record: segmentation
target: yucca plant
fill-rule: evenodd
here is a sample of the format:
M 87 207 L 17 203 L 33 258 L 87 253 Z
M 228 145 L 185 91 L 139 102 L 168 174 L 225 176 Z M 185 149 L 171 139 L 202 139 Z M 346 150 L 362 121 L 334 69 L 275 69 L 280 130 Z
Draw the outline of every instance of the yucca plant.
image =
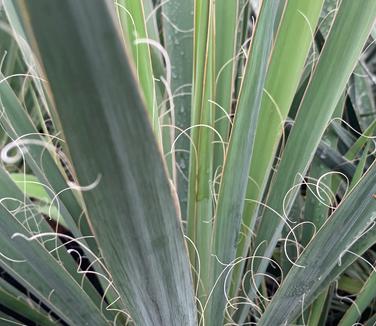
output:
M 309 325 L 376 325 L 376 222 L 375 108 L 376 63 L 375 0 L 108 0 L 2 0 L 1 13 L 1 57 L 0 96 L 1 111 L 0 228 L 0 325 L 208 325 Z

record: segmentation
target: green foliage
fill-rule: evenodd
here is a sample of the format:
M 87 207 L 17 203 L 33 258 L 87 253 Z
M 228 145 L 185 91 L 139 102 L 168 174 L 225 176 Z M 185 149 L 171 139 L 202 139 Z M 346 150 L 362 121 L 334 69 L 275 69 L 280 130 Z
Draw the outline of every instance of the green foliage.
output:
M 0 80 L 0 161 L 0 324 L 53 325 L 309 325 L 371 325 L 375 322 L 376 200 L 375 125 L 376 50 L 375 37 L 376 2 L 372 0 L 267 0 L 261 1 L 227 0 L 63 0 L 4 0 L 0 12 Z

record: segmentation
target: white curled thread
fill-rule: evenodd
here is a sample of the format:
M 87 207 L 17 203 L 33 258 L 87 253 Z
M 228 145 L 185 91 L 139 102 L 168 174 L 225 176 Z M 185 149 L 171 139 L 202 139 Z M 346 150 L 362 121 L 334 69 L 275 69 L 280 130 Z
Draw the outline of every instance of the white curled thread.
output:
M 346 296 L 341 296 L 338 292 L 338 280 L 336 280 L 335 283 L 335 296 L 338 297 L 341 301 L 346 300 L 350 302 L 356 309 L 359 315 L 360 316 L 361 316 L 361 312 L 357 304 L 354 300 L 349 297 L 352 295 Z
M 46 80 L 35 75 L 31 74 L 14 74 L 7 76 L 3 78 L 0 80 L 0 84 L 8 80 L 9 79 L 16 77 L 31 77 L 42 81 L 46 81 Z
M 284 215 L 279 214 L 276 210 L 269 206 L 259 201 L 250 199 L 244 199 L 247 201 L 253 202 L 266 208 L 267 209 L 268 209 L 278 216 L 283 222 L 290 231 L 289 234 L 291 233 L 293 236 L 295 240 L 294 243 L 297 244 L 298 244 L 298 242 L 297 238 L 295 233 L 288 222 L 289 221 L 293 223 L 294 224 L 295 222 L 284 217 L 285 213 L 284 211 Z M 302 268 L 305 268 L 305 266 L 299 265 L 295 263 L 289 257 L 289 260 L 294 266 Z M 298 253 L 299 251 L 298 245 L 296 245 L 296 249 Z M 286 250 L 285 253 L 288 258 L 289 256 Z
M 170 96 L 162 101 L 161 102 L 158 106 L 158 110 L 162 108 L 167 102 L 171 102 L 171 100 L 173 100 L 178 97 L 191 96 L 192 94 L 192 92 L 181 92 L 176 94 L 176 90 L 170 98 Z M 169 114 L 171 109 L 167 109 L 169 110 L 166 110 L 160 114 L 159 119 L 162 120 L 162 118 L 168 114 Z
M 22 201 L 15 198 L 9 197 L 5 197 L 0 199 L 0 203 L 3 204 L 11 214 L 16 215 L 19 213 L 24 212 L 24 220 L 21 224 L 26 225 L 26 228 L 31 232 L 33 232 L 31 227 L 29 223 L 29 220 L 33 220 L 34 223 L 37 228 L 38 233 L 39 231 L 39 227 L 40 221 L 38 222 L 32 209 L 38 206 L 33 204 L 27 205 Z M 15 209 L 11 210 L 7 208 L 6 203 L 8 201 L 13 201 L 17 203 L 18 205 Z M 30 216 L 28 216 L 28 213 L 30 213 Z M 5 202 L 4 204 L 2 203 Z
M 110 306 L 114 304 L 120 299 L 120 295 L 119 294 L 116 290 L 113 285 L 113 281 L 103 274 L 93 271 L 88 270 L 92 264 L 85 270 L 82 269 L 82 256 L 79 251 L 78 251 L 74 249 L 70 249 L 66 251 L 70 254 L 75 253 L 79 258 L 79 263 L 76 272 L 85 276 L 88 274 L 92 274 L 105 279 L 108 283 L 108 285 L 105 290 L 103 297 L 102 297 L 100 309 L 103 311 L 103 307 L 104 299 L 110 287 L 112 287 L 115 292 L 117 293 L 118 297 L 117 299 L 116 299 L 111 303 L 107 305 L 105 309 L 108 311 L 114 311 L 118 312 L 123 313 L 128 317 L 129 317 L 128 313 L 122 310 L 113 308 L 109 308 Z M 97 257 L 96 261 L 100 260 Z M 81 288 L 83 283 L 84 282 L 81 282 Z
M 224 156 L 226 153 L 225 147 L 225 143 L 223 139 L 216 129 L 209 125 L 203 124 L 196 124 L 185 129 L 177 136 L 171 146 L 172 150 L 175 146 L 177 141 L 183 134 L 187 134 L 187 130 L 188 131 L 192 129 L 200 127 L 204 127 L 209 129 L 213 131 L 218 137 L 220 140 L 221 145 L 222 143 L 222 151 Z M 197 151 L 196 154 L 197 156 Z
M 338 266 L 341 266 L 342 262 L 342 257 L 347 253 L 351 254 L 362 260 L 372 268 L 375 273 L 376 271 L 376 267 L 374 266 L 367 260 L 361 256 L 351 251 L 350 248 L 362 237 L 367 233 L 372 230 L 376 223 L 375 221 L 376 215 L 373 215 L 370 219 L 369 223 L 365 227 L 354 239 L 351 243 L 348 244 L 346 249 L 342 251 L 343 252 L 339 255 L 338 262 Z
M 266 241 L 264 240 L 256 247 L 254 253 L 255 253 L 251 260 L 251 268 L 250 268 L 252 284 L 256 292 L 256 294 L 266 301 L 270 301 L 270 299 L 265 297 L 258 289 L 258 286 L 256 282 L 255 277 L 258 273 L 255 274 L 254 271 L 254 262 L 255 258 L 265 259 L 269 261 L 274 263 L 280 270 L 282 277 L 282 281 L 283 279 L 283 271 L 279 264 L 275 262 L 275 261 L 268 257 L 258 256 L 256 254 L 259 249 Z M 246 292 L 244 288 L 243 287 L 243 291 Z
M 216 102 L 212 100 L 209 99 L 208 102 L 214 105 L 218 108 L 224 113 L 224 117 L 222 118 L 226 118 L 232 127 L 233 124 L 230 114 L 220 105 Z M 218 122 L 220 118 L 219 119 L 214 122 Z
M 101 180 L 102 175 L 100 173 L 95 180 L 92 183 L 85 186 L 81 186 L 73 182 L 69 181 L 67 183 L 68 187 L 73 190 L 84 191 L 84 192 L 92 190 L 98 186 Z
M 10 164 L 14 164 L 23 158 L 23 155 L 27 150 L 26 146 L 31 145 L 41 146 L 45 148 L 54 153 L 56 151 L 56 147 L 50 143 L 42 140 L 36 139 L 20 139 L 23 137 L 28 136 L 34 134 L 28 134 L 22 136 L 15 140 L 7 144 L 1 151 L 1 160 L 5 163 Z M 59 194 L 63 191 L 71 189 L 82 191 L 89 191 L 95 188 L 99 183 L 101 179 L 101 175 L 98 175 L 94 182 L 86 186 L 81 186 L 68 180 L 67 184 L 69 188 L 61 190 Z M 68 161 L 64 153 L 60 151 L 58 153 L 59 157 L 63 159 L 67 163 Z M 13 149 L 17 149 L 16 155 L 10 156 L 9 153 Z M 52 189 L 40 183 L 36 182 L 28 182 L 31 183 L 35 183 L 40 184 L 44 186 L 53 193 Z M 61 140 L 60 138 L 53 136 L 49 136 L 55 139 Z M 58 195 L 58 194 L 54 196 L 55 199 Z M 52 202 L 55 200 L 53 198 Z
M 170 109 L 169 110 L 170 112 L 172 125 L 176 125 L 175 114 L 175 106 L 173 101 L 173 97 L 171 89 L 171 85 L 170 82 L 165 80 L 164 77 L 160 77 L 162 82 L 165 87 L 168 97 L 170 105 Z M 177 187 L 176 165 L 176 164 L 173 165 L 172 178 L 174 183 Z M 171 139 L 174 139 L 175 135 L 174 130 L 176 129 L 171 128 L 170 131 Z M 174 152 L 172 152 L 173 160 L 174 163 L 176 161 Z M 168 72 L 167 74 L 167 78 L 171 78 L 168 76 Z
M 164 5 L 170 1 L 171 0 L 166 0 L 164 1 L 163 1 L 154 7 L 153 9 L 146 18 L 145 20 L 146 24 L 154 14 L 155 15 L 158 10 Z
M 142 38 L 138 39 L 136 39 L 134 43 L 137 45 L 142 44 L 147 44 L 154 47 L 159 50 L 163 57 L 165 61 L 166 69 L 166 80 L 168 85 L 171 85 L 171 76 L 172 68 L 170 58 L 167 51 L 166 50 L 160 43 L 152 39 Z
M 225 305 L 231 307 L 236 308 L 231 302 L 232 299 L 229 299 L 227 295 L 226 286 L 228 278 L 232 270 L 235 266 L 243 261 L 247 260 L 251 260 L 253 262 L 254 258 L 266 259 L 276 264 L 280 269 L 283 276 L 282 270 L 276 262 L 269 258 L 260 256 L 240 257 L 236 258 L 228 264 L 222 263 L 216 255 L 212 255 L 217 261 L 220 265 L 224 266 L 224 268 L 216 280 L 207 298 L 203 308 L 202 315 L 199 322 L 200 326 L 203 322 L 204 311 L 206 310 L 207 305 L 214 290 L 222 276 L 226 273 L 224 281 L 224 287 L 223 289 L 227 304 Z M 240 304 L 247 304 L 254 308 L 258 310 L 253 302 L 247 297 L 245 302 Z M 279 284 L 272 276 L 265 274 L 261 275 L 272 278 L 278 284 Z M 254 285 L 256 284 L 253 279 L 254 275 L 252 271 L 251 277 Z M 258 249 L 263 243 L 262 241 L 255 251 L 255 254 Z M 262 298 L 262 294 L 258 290 L 256 286 L 256 290 Z M 269 301 L 267 297 L 266 300 Z M 253 267 L 252 265 L 251 271 Z
M 3 69 L 4 62 L 8 53 L 6 50 L 5 50 L 0 62 L 0 71 L 4 70 Z
M 64 142 L 61 138 L 52 135 L 41 133 L 29 133 L 21 136 L 12 141 L 5 146 L 1 151 L 0 157 L 4 163 L 9 164 L 16 164 L 19 160 L 24 159 L 24 155 L 27 151 L 27 146 L 30 145 L 40 146 L 48 150 L 52 153 L 56 154 L 64 163 L 72 176 L 73 174 L 71 170 L 69 161 L 63 152 L 50 143 L 41 139 L 24 139 L 27 137 L 32 136 L 36 136 L 40 137 L 45 136 L 58 141 Z M 13 149 L 17 149 L 16 155 L 11 156 L 8 153 Z
M 372 141 L 375 147 L 376 145 L 376 136 L 367 136 L 360 132 L 354 128 L 347 122 L 341 118 L 334 118 L 329 121 L 329 125 L 334 122 L 339 121 L 339 122 L 344 124 L 352 131 L 359 136 L 361 137 L 359 138 L 364 138 Z M 376 148 L 375 151 L 369 155 L 373 155 L 376 152 Z
M 26 260 L 22 260 L 11 258 L 8 256 L 0 252 L 0 256 L 11 262 L 16 263 L 22 263 L 26 262 Z
M 199 325 L 201 325 L 204 320 L 204 313 L 208 304 L 212 294 L 219 281 L 222 276 L 226 271 L 227 268 L 232 266 L 233 264 L 239 260 L 239 258 L 234 259 L 233 261 L 228 264 L 225 264 L 221 262 L 220 261 L 216 255 L 211 255 L 214 256 L 219 263 L 225 267 L 220 274 L 216 280 L 209 294 L 203 307 L 202 314 L 201 319 L 200 317 Z
M 314 229 L 314 232 L 312 238 L 315 236 L 317 231 L 316 228 L 315 224 L 309 221 L 304 221 L 294 226 L 288 233 L 284 242 L 284 252 L 286 256 L 286 257 L 291 264 L 297 267 L 304 268 L 305 266 L 297 264 L 289 257 L 287 249 L 287 240 L 289 240 L 289 237 L 291 233 L 293 233 L 296 228 L 305 224 L 312 225 Z M 298 250 L 297 252 L 297 256 L 298 258 L 300 254 Z M 292 242 L 295 244 L 296 244 L 294 241 Z
M 1 160 L 5 163 L 10 164 L 14 164 L 21 160 L 23 156 L 23 154 L 27 151 L 26 146 L 29 145 L 34 145 L 41 146 L 46 148 L 52 152 L 56 152 L 56 147 L 53 145 L 45 141 L 36 139 L 21 139 L 19 138 L 5 145 L 1 151 Z M 10 157 L 9 153 L 12 149 L 16 149 L 18 150 L 15 155 L 11 156 Z
M 170 18 L 162 12 L 162 15 L 165 20 L 177 31 L 181 33 L 190 33 L 194 31 L 194 29 L 193 28 L 189 29 L 182 29 L 180 28 L 170 20 Z

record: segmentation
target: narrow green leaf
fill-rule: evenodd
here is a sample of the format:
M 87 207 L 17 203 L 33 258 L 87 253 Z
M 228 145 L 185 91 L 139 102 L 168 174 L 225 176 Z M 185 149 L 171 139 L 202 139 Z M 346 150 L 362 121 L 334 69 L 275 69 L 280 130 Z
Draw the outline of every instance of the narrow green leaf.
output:
M 210 252 L 212 232 L 213 202 L 213 194 L 212 181 L 213 177 L 214 131 L 214 107 L 210 100 L 214 97 L 214 78 L 215 74 L 214 57 L 214 0 L 199 0 L 195 2 L 194 39 L 194 63 L 192 93 L 193 91 L 192 106 L 192 123 L 191 136 L 192 140 L 189 173 L 188 218 L 188 236 L 194 242 L 197 249 L 197 255 L 192 245 L 190 256 L 196 271 L 200 265 L 200 273 L 197 281 L 198 287 L 198 298 L 203 306 L 210 292 Z
M 323 1 L 297 0 L 290 0 L 287 4 L 280 23 L 279 31 L 276 37 L 274 47 L 268 69 L 268 73 L 263 93 L 261 110 L 256 132 L 254 151 L 250 165 L 250 170 L 246 198 L 250 199 L 245 203 L 243 214 L 243 224 L 237 252 L 238 257 L 245 256 L 250 244 L 249 232 L 253 229 L 256 218 L 258 204 L 264 191 L 277 148 L 279 140 L 284 128 L 283 122 L 287 117 L 288 111 L 293 100 L 310 46 L 312 42 L 313 32 L 317 23 Z M 234 273 L 234 286 L 231 294 L 234 296 L 240 282 L 240 272 L 244 264 L 238 264 Z
M 142 2 L 144 10 L 144 21 L 146 25 L 147 33 L 150 38 L 158 42 L 160 41 L 159 38 L 158 24 L 157 19 L 157 15 L 158 11 L 154 9 L 156 9 L 153 3 L 156 1 L 150 0 L 142 0 Z
M 35 205 L 35 209 L 40 213 L 48 216 L 56 221 L 59 225 L 63 226 L 69 230 L 69 226 L 68 226 L 55 203 L 51 201 L 51 198 L 45 188 L 38 180 L 34 175 L 28 174 L 17 173 L 13 173 L 9 175 L 19 188 L 26 196 L 37 200 L 41 202 Z M 22 201 L 22 197 L 18 199 Z
M 317 184 L 318 181 L 325 173 L 330 173 L 323 179 L 325 186 L 318 191 L 311 186 L 307 188 L 306 202 L 304 210 L 304 222 L 312 222 L 315 226 L 306 224 L 303 230 L 301 244 L 305 247 L 314 236 L 315 230 L 319 230 L 325 222 L 329 214 L 329 207 L 333 205 L 335 200 L 334 196 L 326 196 L 333 184 L 333 174 L 330 174 L 331 170 L 324 166 L 321 161 L 327 161 L 329 150 L 333 150 L 337 148 L 338 138 L 332 129 L 328 129 L 324 135 L 323 140 L 328 145 L 327 150 L 324 149 L 317 157 L 317 152 L 315 158 L 312 162 L 309 173 L 310 181 L 316 183 L 319 187 L 323 187 L 323 184 Z M 315 300 L 309 308 L 308 317 L 308 326 L 318 326 L 320 321 L 325 315 L 329 307 L 331 288 L 326 288 Z M 342 118 L 345 105 L 346 96 L 343 95 L 338 103 L 332 118 Z M 340 164 L 336 164 L 335 171 L 337 171 Z M 319 201 L 317 195 L 321 195 L 322 197 Z M 319 153 L 320 144 L 317 151 Z
M 30 175 L 19 173 L 11 173 L 10 176 L 20 189 L 22 191 L 29 197 L 31 197 L 39 200 L 45 202 L 50 202 L 50 198 L 45 188 L 40 184 L 38 180 L 34 175 Z
M 358 182 L 363 174 L 367 160 L 369 156 L 369 151 L 371 144 L 372 143 L 368 142 L 365 147 L 362 155 L 358 163 L 357 167 L 350 185 L 350 189 Z
M 309 176 L 310 179 L 308 181 L 312 184 L 307 187 L 307 192 L 305 200 L 304 217 L 304 222 L 311 222 L 315 226 L 306 224 L 303 230 L 301 245 L 306 246 L 314 235 L 315 231 L 320 229 L 329 215 L 329 208 L 336 202 L 335 195 L 330 193 L 333 183 L 333 175 L 330 170 L 338 171 L 340 168 L 342 173 L 344 173 L 342 167 L 351 166 L 351 173 L 345 170 L 345 174 L 350 180 L 355 172 L 355 168 L 350 164 L 346 164 L 345 160 L 341 162 L 337 162 L 328 168 L 328 160 L 335 157 L 336 153 L 341 159 L 342 157 L 337 151 L 338 138 L 334 131 L 330 127 L 325 133 L 321 142 L 317 150 L 316 157 L 314 158 L 310 167 Z M 341 118 L 343 114 L 345 104 L 346 96 L 343 95 L 338 103 L 334 113 L 331 119 Z M 319 182 L 320 178 L 327 173 L 327 176 Z M 316 184 L 318 188 L 315 187 Z
M 345 158 L 349 160 L 353 160 L 362 148 L 370 139 L 374 134 L 375 133 L 376 123 L 376 119 L 363 133 L 349 149 L 345 155 Z
M 130 49 L 129 53 L 133 59 L 136 69 L 136 73 L 143 92 L 143 96 L 145 100 L 147 111 L 152 122 L 153 129 L 159 136 L 159 117 L 157 107 L 155 101 L 155 94 L 153 76 L 153 71 L 149 44 L 138 44 L 137 39 L 148 39 L 148 35 L 145 20 L 143 1 L 136 1 L 116 0 L 115 5 L 116 11 L 118 15 L 123 33 L 123 36 L 128 48 Z
M 45 95 L 46 91 L 42 82 L 38 77 L 40 72 L 40 68 L 37 64 L 35 57 L 32 51 L 28 42 L 29 40 L 24 30 L 24 26 L 18 14 L 15 2 L 7 0 L 2 2 L 9 22 L 13 30 L 14 35 L 13 35 L 22 53 L 23 59 L 27 66 L 29 71 L 28 72 L 33 78 L 33 83 L 34 83 L 38 93 L 40 96 L 43 103 L 43 107 L 47 112 L 51 113 L 48 108 L 46 96 Z M 55 117 L 52 111 L 52 118 L 55 122 Z
M 216 0 L 215 5 L 215 15 L 217 20 L 215 26 L 215 55 L 216 75 L 215 84 L 216 88 L 215 107 L 216 112 L 215 117 L 216 121 L 215 126 L 216 131 L 220 134 L 223 141 L 227 143 L 229 136 L 230 122 L 228 118 L 231 113 L 235 73 L 235 69 L 239 53 L 237 53 L 239 46 L 237 43 L 238 29 L 242 27 L 239 23 L 239 16 L 243 13 L 244 7 L 243 1 L 238 0 L 234 1 L 222 0 Z M 222 148 L 219 146 L 215 148 L 214 165 L 214 170 L 218 168 L 223 168 L 224 161 L 224 154 Z M 226 21 L 225 25 L 222 21 Z
M 82 194 L 93 231 L 120 297 L 136 324 L 143 325 L 195 325 L 196 316 L 190 270 L 182 233 L 174 206 L 164 166 L 147 117 L 130 62 L 120 40 L 111 1 L 79 1 L 71 0 L 55 3 L 44 0 L 38 0 L 31 2 L 22 2 L 24 22 L 31 23 L 27 30 L 33 33 L 52 91 L 79 183 L 84 186 L 98 180 L 96 186 Z
M 210 316 L 207 325 L 219 325 L 223 319 L 226 300 L 223 291 L 227 291 L 229 284 L 224 284 L 224 267 L 221 263 L 227 264 L 232 262 L 236 255 L 236 246 L 241 223 L 241 215 L 244 205 L 250 162 L 252 155 L 257 124 L 268 64 L 274 34 L 273 25 L 277 12 L 279 1 L 267 0 L 263 4 L 256 25 L 250 49 L 237 105 L 233 127 L 229 142 L 219 191 L 218 200 L 214 221 L 213 254 L 216 258 L 212 258 L 213 266 L 212 282 L 213 292 L 209 308 Z M 239 152 L 243 158 L 239 159 Z
M 327 288 L 324 292 L 319 295 L 313 303 L 311 308 L 310 310 L 308 322 L 307 324 L 310 326 L 318 326 L 323 313 L 325 308 L 325 303 L 327 302 L 329 290 Z
M 338 281 L 338 289 L 346 292 L 350 294 L 356 294 L 360 292 L 362 287 L 363 283 L 359 278 L 355 278 L 348 276 L 344 275 L 340 277 L 340 279 Z
M 162 15 L 164 44 L 170 58 L 172 71 L 171 90 L 174 96 L 173 100 L 175 111 L 175 121 L 177 140 L 174 148 L 175 152 L 176 163 L 178 167 L 177 180 L 177 186 L 181 210 L 183 219 L 186 219 L 187 215 L 188 185 L 190 138 L 188 137 L 191 131 L 187 129 L 191 126 L 192 71 L 193 57 L 193 0 L 175 0 L 165 2 L 162 6 Z

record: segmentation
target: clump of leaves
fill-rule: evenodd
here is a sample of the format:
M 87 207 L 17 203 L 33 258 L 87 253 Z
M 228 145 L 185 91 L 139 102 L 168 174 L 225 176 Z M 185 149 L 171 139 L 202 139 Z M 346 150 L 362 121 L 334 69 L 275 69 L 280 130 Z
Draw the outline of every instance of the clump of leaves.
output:
M 34 325 L 338 325 L 375 324 L 376 192 L 375 139 L 376 114 L 375 101 L 376 68 L 375 33 L 376 2 L 372 0 L 266 0 L 262 1 L 194 0 L 115 0 L 15 1 L 3 0 L 1 11 L 1 69 L 0 94 L 1 111 L 0 228 L 0 318 L 3 323 Z

